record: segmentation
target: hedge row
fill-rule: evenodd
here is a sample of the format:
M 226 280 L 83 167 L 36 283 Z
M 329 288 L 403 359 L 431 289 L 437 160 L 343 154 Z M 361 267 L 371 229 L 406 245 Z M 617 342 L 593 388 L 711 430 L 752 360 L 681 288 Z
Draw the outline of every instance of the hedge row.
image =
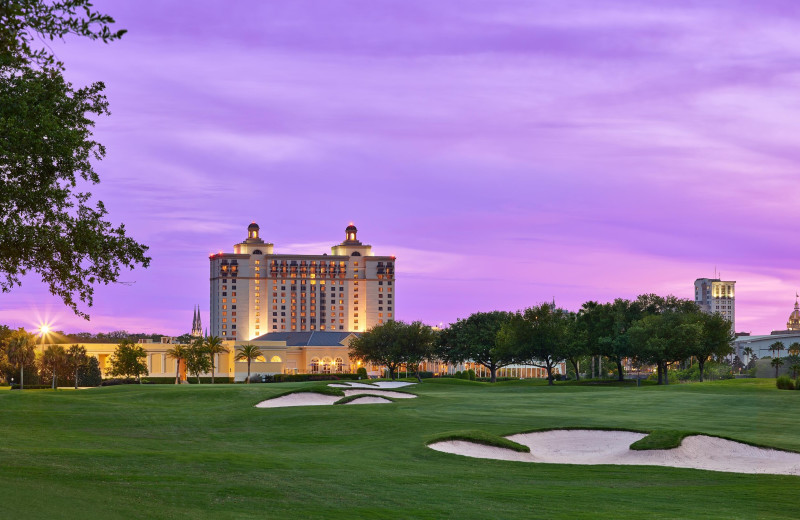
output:
M 25 384 L 23 390 L 32 390 L 49 389 L 53 388 L 51 384 L 45 385 L 33 385 Z M 12 390 L 19 390 L 21 386 L 17 383 L 15 383 L 9 388 Z

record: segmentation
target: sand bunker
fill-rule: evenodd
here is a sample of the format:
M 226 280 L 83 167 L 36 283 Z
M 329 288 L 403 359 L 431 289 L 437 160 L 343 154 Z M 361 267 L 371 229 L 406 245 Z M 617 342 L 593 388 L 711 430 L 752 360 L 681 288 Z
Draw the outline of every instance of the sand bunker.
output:
M 381 396 L 396 398 L 414 398 L 418 396 L 408 393 L 383 390 L 371 389 L 353 389 L 347 390 L 342 390 L 346 396 L 362 394 L 366 393 Z
M 379 397 L 368 396 L 364 396 L 345 403 L 345 405 L 358 404 L 377 404 L 390 403 L 391 401 L 387 399 Z
M 299 406 L 309 406 L 332 405 L 342 397 L 336 396 L 332 396 L 311 392 L 299 392 L 263 401 L 254 406 L 261 408 L 269 408 Z
M 374 383 L 362 383 L 358 382 L 344 383 L 332 383 L 327 386 L 338 388 L 399 388 L 416 384 L 417 383 L 405 382 L 383 381 L 379 381 Z
M 331 396 L 314 392 L 298 392 L 266 400 L 254 405 L 260 408 L 276 408 L 281 407 L 304 406 L 332 405 L 342 397 L 336 396 Z M 344 404 L 378 404 L 391 403 L 392 401 L 378 396 L 397 398 L 416 398 L 416 394 L 383 390 L 371 385 L 356 383 L 351 386 L 339 384 L 330 384 L 331 387 L 344 388 L 343 392 L 346 396 L 368 394 L 372 395 L 350 401 Z M 401 383 L 405 386 L 413 383 Z
M 598 465 L 596 464 L 665 466 L 740 473 L 800 475 L 800 454 L 756 447 L 715 437 L 700 435 L 686 437 L 680 447 L 668 450 L 633 451 L 629 448 L 630 444 L 644 437 L 644 434 L 621 431 L 575 430 L 552 430 L 508 436 L 508 439 L 530 447 L 531 453 L 521 453 L 506 449 L 487 446 L 465 441 L 449 441 L 430 444 L 431 448 L 443 452 L 479 458 L 542 463 Z

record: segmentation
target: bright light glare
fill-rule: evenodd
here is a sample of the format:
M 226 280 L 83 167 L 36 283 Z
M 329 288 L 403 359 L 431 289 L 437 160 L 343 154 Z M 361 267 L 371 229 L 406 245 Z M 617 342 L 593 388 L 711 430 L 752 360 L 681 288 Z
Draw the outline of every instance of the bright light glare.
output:
M 41 324 L 43 325 L 40 325 L 39 330 L 41 335 L 46 335 L 50 332 L 50 328 L 49 325 L 45 324 Z

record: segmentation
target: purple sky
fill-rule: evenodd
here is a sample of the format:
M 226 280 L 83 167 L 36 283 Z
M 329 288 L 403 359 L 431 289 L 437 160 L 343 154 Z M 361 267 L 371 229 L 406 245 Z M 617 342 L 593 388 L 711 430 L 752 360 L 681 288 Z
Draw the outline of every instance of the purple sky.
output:
M 208 252 L 228 251 L 246 236 L 246 226 L 254 219 L 277 252 L 323 253 L 344 238 L 344 228 L 352 220 L 376 254 L 397 255 L 398 318 L 438 324 L 481 310 L 516 309 L 552 299 L 573 311 L 588 299 L 603 301 L 648 292 L 693 297 L 693 279 L 721 271 L 723 278 L 737 280 L 737 330 L 761 333 L 784 327 L 799 285 L 797 224 L 800 218 L 800 94 L 800 3 L 795 1 L 603 1 L 500 1 L 192 1 L 162 1 L 94 2 L 130 32 L 119 42 L 109 45 L 72 39 L 54 47 L 76 86 L 98 79 L 106 82 L 112 115 L 98 122 L 96 138 L 108 147 L 108 157 L 97 166 L 103 182 L 92 191 L 107 204 L 112 222 L 124 222 L 133 236 L 151 247 L 152 267 L 124 273 L 121 279 L 134 284 L 98 288 L 89 323 L 74 316 L 33 276 L 14 292 L 0 295 L 1 322 L 28 327 L 45 318 L 67 332 L 126 330 L 178 334 L 190 330 L 193 304 L 201 304 L 204 323 L 209 318 Z

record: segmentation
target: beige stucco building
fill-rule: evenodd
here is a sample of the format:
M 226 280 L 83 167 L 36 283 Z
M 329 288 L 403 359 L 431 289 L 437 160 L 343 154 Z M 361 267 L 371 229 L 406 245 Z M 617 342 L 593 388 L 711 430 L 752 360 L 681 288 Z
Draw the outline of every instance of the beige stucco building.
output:
M 395 258 L 391 256 L 374 256 L 371 246 L 362 244 L 357 238 L 357 228 L 352 224 L 347 227 L 345 241 L 331 248 L 331 254 L 309 255 L 275 253 L 273 244 L 260 239 L 260 227 L 254 223 L 248 226 L 248 238 L 234 246 L 234 252 L 210 255 L 210 334 L 228 340 L 248 340 L 273 332 L 334 331 L 343 332 L 361 332 L 395 317 Z
M 258 346 L 263 355 L 251 363 L 251 374 L 268 375 L 286 373 L 342 373 L 355 372 L 361 364 L 355 361 L 351 361 L 347 354 L 349 342 L 355 335 L 348 332 L 314 332 L 268 334 L 247 342 L 230 340 L 222 342 L 229 352 L 216 355 L 214 377 L 232 378 L 236 381 L 243 381 L 247 374 L 247 362 L 235 360 L 235 350 L 244 343 Z M 177 372 L 181 380 L 186 380 L 189 376 L 183 363 L 179 365 L 167 352 L 175 346 L 175 338 L 164 337 L 160 343 L 142 342 L 138 343 L 147 353 L 146 361 L 150 377 L 174 378 Z M 103 377 L 109 377 L 110 360 L 117 347 L 117 343 L 78 343 L 87 349 L 87 354 L 97 358 Z M 365 365 L 371 375 L 379 375 L 379 366 Z M 200 377 L 211 377 L 209 372 Z

